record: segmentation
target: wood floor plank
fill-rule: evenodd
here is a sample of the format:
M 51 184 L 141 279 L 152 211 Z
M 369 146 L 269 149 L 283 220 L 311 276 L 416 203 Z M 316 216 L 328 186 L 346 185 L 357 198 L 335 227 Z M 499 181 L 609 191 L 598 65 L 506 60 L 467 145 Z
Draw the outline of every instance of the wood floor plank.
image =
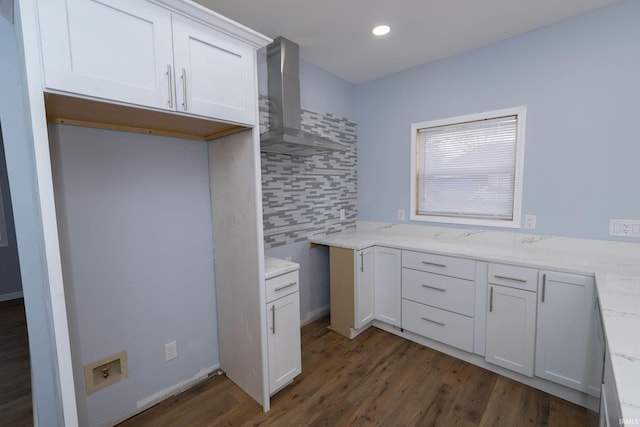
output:
M 475 366 L 372 327 L 351 341 L 327 329 L 328 319 L 322 319 L 303 327 L 301 340 L 302 344 L 303 372 L 288 386 L 272 397 L 270 412 L 264 413 L 259 405 L 224 376 L 215 377 L 124 422 L 122 426 L 294 426 L 465 426 L 518 426 L 585 427 L 598 425 L 596 414 L 578 406 Z
M 31 385 L 31 377 L 27 326 L 23 299 L 0 302 L 0 425 L 13 426 L 33 426 Z

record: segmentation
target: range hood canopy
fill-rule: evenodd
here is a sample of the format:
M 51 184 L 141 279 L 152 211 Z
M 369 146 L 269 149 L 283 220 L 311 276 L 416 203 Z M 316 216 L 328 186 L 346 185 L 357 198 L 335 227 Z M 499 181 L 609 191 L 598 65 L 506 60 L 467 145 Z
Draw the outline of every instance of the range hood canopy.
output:
M 268 87 L 270 106 L 270 130 L 261 135 L 261 151 L 303 156 L 346 150 L 348 145 L 302 130 L 301 122 L 299 67 L 299 49 L 298 45 L 282 37 L 278 37 L 267 48 Z

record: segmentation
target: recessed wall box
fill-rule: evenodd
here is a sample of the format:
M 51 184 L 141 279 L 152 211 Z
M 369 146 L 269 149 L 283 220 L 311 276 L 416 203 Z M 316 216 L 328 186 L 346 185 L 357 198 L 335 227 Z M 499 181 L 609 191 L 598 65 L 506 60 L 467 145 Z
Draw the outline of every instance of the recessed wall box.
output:
M 127 378 L 128 375 L 126 350 L 124 351 L 85 365 L 85 381 L 87 394 L 93 393 L 115 383 Z

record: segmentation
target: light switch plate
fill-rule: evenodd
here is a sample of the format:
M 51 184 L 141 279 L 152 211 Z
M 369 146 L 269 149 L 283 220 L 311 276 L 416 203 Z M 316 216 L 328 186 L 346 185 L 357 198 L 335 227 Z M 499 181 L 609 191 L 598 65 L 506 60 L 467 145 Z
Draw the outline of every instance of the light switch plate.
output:
M 609 235 L 612 236 L 633 237 L 637 238 L 640 237 L 640 220 L 613 219 L 610 219 L 609 224 Z

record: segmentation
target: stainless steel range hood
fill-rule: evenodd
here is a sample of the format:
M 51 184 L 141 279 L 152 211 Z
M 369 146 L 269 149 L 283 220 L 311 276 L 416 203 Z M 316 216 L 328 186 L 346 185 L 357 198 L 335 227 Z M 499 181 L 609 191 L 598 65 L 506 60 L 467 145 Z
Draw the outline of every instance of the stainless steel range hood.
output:
M 282 37 L 278 37 L 267 48 L 268 87 L 270 106 L 270 130 L 261 135 L 261 151 L 301 156 L 306 156 L 346 150 L 346 145 L 303 130 L 301 129 L 301 122 L 299 67 L 299 50 L 298 45 Z

